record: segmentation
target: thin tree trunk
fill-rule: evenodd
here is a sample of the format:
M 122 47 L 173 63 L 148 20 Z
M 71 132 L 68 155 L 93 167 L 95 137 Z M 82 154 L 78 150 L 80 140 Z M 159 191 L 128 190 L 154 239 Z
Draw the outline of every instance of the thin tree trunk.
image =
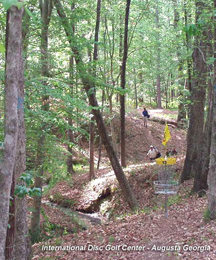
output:
M 94 60 L 93 72 L 93 76 L 96 77 L 96 62 L 98 59 L 98 43 L 99 35 L 100 19 L 101 1 L 102 0 L 98 0 L 97 3 L 97 14 L 95 30 L 94 45 L 93 62 Z M 90 180 L 94 178 L 95 178 L 94 169 L 94 134 L 95 128 L 94 121 L 94 117 L 92 117 L 90 124 L 90 167 L 89 178 Z M 94 91 L 95 92 L 96 92 L 95 88 Z
M 135 107 L 137 110 L 138 106 L 138 101 L 137 86 L 137 81 L 136 74 L 136 70 L 134 67 L 134 85 L 135 99 Z
M 189 33 L 186 29 L 185 33 L 186 41 L 187 52 L 188 52 L 187 58 L 188 56 L 187 61 L 188 78 L 188 88 L 190 92 L 192 88 L 192 86 L 191 88 L 192 78 L 192 61 L 189 55 L 189 53 L 191 49 L 191 42 Z M 187 28 L 188 24 L 188 10 L 187 1 L 184 0 L 184 12 L 185 24 L 185 28 Z
M 98 157 L 97 168 L 98 170 L 100 166 L 100 162 L 102 153 L 102 141 L 100 135 L 99 136 L 99 140 L 98 153 Z M 102 109 L 101 114 L 103 114 L 103 108 L 105 96 L 105 93 L 103 89 L 102 91 Z
M 48 30 L 52 8 L 52 0 L 43 0 L 45 1 L 40 0 L 41 17 L 42 21 L 41 34 L 41 60 L 42 64 L 41 69 L 41 73 L 43 77 L 49 77 L 48 51 Z M 42 179 L 44 172 L 45 145 L 46 139 L 46 123 L 42 122 L 41 132 L 40 132 L 37 151 L 35 167 L 36 167 L 37 173 L 35 177 L 34 186 L 42 190 L 43 179 Z M 32 242 L 38 241 L 40 236 L 40 222 L 41 200 L 41 196 L 33 196 L 33 206 L 34 210 L 32 214 L 31 223 L 31 236 Z M 42 105 L 41 109 L 45 111 L 49 111 L 49 100 L 48 102 L 49 96 L 44 94 L 42 97 Z M 42 84 L 47 85 L 46 81 Z
M 67 160 L 67 170 L 69 174 L 73 174 L 75 172 L 73 168 L 73 158 L 72 153 L 73 155 L 73 149 L 71 145 L 74 141 L 74 137 L 72 129 L 69 129 L 68 132 L 68 140 L 69 138 L 68 150 L 69 154 Z M 68 123 L 71 128 L 73 125 L 72 119 L 70 118 L 68 118 Z
M 161 97 L 161 81 L 160 70 L 161 64 L 160 66 L 161 60 L 161 55 L 160 38 L 159 31 L 160 27 L 159 20 L 159 11 L 158 0 L 157 0 L 156 13 L 156 28 L 158 29 L 157 40 L 158 43 L 157 44 L 157 75 L 157 106 L 158 108 L 162 108 Z
M 90 135 L 90 141 L 89 139 L 90 146 L 89 144 L 90 148 L 90 160 L 89 164 L 90 166 L 89 175 L 89 179 L 91 180 L 95 178 L 94 169 L 94 137 L 95 125 L 93 120 L 95 119 L 93 117 L 92 120 L 90 123 L 90 131 L 89 129 Z
M 67 160 L 67 170 L 69 174 L 73 174 L 75 172 L 73 166 L 73 149 L 71 144 L 74 143 L 74 136 L 72 128 L 73 124 L 72 118 L 70 116 L 71 113 L 73 113 L 73 110 L 69 112 L 68 119 L 68 124 L 70 128 L 68 130 L 68 141 L 69 139 L 68 150 L 69 154 Z M 73 84 L 74 76 L 74 58 L 72 55 L 70 58 L 70 81 L 71 79 L 70 90 L 71 95 L 73 98 L 74 86 L 74 82 Z M 73 26 L 72 29 L 74 30 Z
M 92 111 L 95 117 L 97 124 L 100 136 L 101 136 L 102 142 L 107 152 L 110 161 L 114 171 L 123 193 L 125 199 L 128 203 L 131 209 L 135 209 L 139 206 L 130 187 L 128 182 L 115 153 L 111 143 L 100 111 L 98 108 L 98 104 L 94 93 L 91 88 L 94 88 L 94 82 L 91 81 L 86 73 L 85 65 L 81 59 L 80 54 L 74 41 L 72 44 L 71 36 L 73 35 L 67 23 L 67 20 L 61 4 L 59 0 L 54 0 L 54 1 L 58 14 L 63 21 L 63 25 L 71 47 L 71 49 L 75 55 L 77 67 L 84 86 L 84 88 L 88 96 L 90 105 L 96 108 Z
M 72 118 L 70 117 L 70 113 L 74 114 L 73 113 L 73 109 L 69 114 L 68 123 L 70 127 L 70 128 L 68 131 L 68 140 L 69 138 L 68 150 L 69 154 L 67 160 L 67 170 L 69 174 L 73 174 L 75 172 L 73 166 L 73 152 L 72 145 L 70 144 L 74 143 L 74 134 L 71 128 L 72 128 L 73 124 Z M 69 75 L 71 82 L 70 87 L 70 91 L 72 98 L 74 94 L 74 82 L 73 84 L 74 78 L 74 57 L 75 56 L 71 55 L 69 65 L 70 71 Z M 72 13 L 74 11 L 75 7 L 75 2 L 72 2 L 71 9 Z M 75 25 L 72 23 L 71 27 L 73 31 L 74 33 L 75 31 Z
M 121 87 L 124 91 L 125 88 L 126 82 L 126 66 L 128 51 L 128 25 L 129 21 L 130 3 L 132 1 L 128 0 L 127 1 L 125 16 L 125 20 L 124 39 L 123 58 L 122 62 L 121 73 Z M 124 167 L 126 167 L 126 153 L 125 148 L 126 150 L 125 133 L 125 94 L 122 94 L 120 97 L 120 101 L 121 109 L 120 113 L 121 117 L 121 165 Z

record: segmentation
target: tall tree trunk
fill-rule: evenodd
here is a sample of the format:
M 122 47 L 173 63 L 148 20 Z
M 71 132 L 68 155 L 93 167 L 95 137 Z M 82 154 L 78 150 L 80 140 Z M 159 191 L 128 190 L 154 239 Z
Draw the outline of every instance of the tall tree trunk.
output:
M 93 71 L 93 75 L 96 79 L 96 63 L 98 59 L 98 48 L 99 32 L 100 22 L 101 4 L 101 0 L 98 0 L 97 3 L 97 13 L 95 30 L 94 45 L 93 62 L 94 62 Z M 94 167 L 94 136 L 95 126 L 94 117 L 92 117 L 90 124 L 90 172 L 89 176 L 90 180 L 94 178 L 95 178 Z M 95 88 L 94 90 L 94 94 L 96 92 Z
M 71 129 L 73 125 L 72 119 L 70 118 L 68 118 L 68 124 L 71 128 L 68 131 L 68 141 L 69 139 L 68 150 L 69 154 L 67 160 L 67 171 L 69 174 L 73 174 L 75 172 L 73 166 L 73 149 L 71 145 L 74 141 L 74 135 L 72 129 Z
M 124 38 L 123 57 L 122 61 L 121 74 L 121 87 L 124 91 L 125 88 L 126 82 L 126 66 L 128 51 L 128 25 L 129 21 L 130 3 L 132 1 L 128 0 L 127 1 L 125 16 L 125 21 Z M 120 101 L 121 109 L 120 113 L 121 121 L 121 165 L 124 167 L 126 167 L 126 156 L 125 145 L 126 147 L 125 138 L 125 94 L 122 94 L 120 97 Z
M 214 43 L 213 47 L 214 51 L 214 79 L 213 83 L 214 87 L 213 92 L 213 104 L 212 127 L 211 139 L 210 158 L 208 177 L 207 181 L 208 183 L 208 190 L 209 188 L 208 195 L 208 209 L 210 216 L 211 219 L 216 219 L 216 75 L 215 77 L 216 69 L 216 17 L 214 16 L 213 15 L 214 29 L 213 37 L 214 39 Z M 216 0 L 214 0 L 214 10 L 216 10 Z
M 136 74 L 136 70 L 134 67 L 134 85 L 135 99 L 135 107 L 137 110 L 138 106 L 138 101 L 137 86 L 137 81 Z
M 68 124 L 70 128 L 68 130 L 68 139 L 69 143 L 68 146 L 68 150 L 69 154 L 67 160 L 67 170 L 69 174 L 73 174 L 75 172 L 73 166 L 73 150 L 72 145 L 74 142 L 74 136 L 72 128 L 73 127 L 73 123 L 72 119 L 70 115 L 73 114 L 73 108 L 72 111 L 69 112 L 68 119 Z M 74 86 L 74 82 L 73 84 L 74 78 L 74 58 L 71 54 L 70 61 L 70 66 L 69 64 L 70 70 L 70 74 L 69 72 L 71 82 L 70 87 L 70 93 L 73 98 Z
M 177 122 L 179 122 L 184 119 L 186 119 L 186 113 L 184 103 L 184 95 L 183 95 L 181 90 L 180 89 L 178 96 L 179 103 L 178 107 L 178 111 Z M 178 75 L 180 83 L 179 85 L 184 85 L 184 82 L 182 78 L 183 77 L 182 73 L 183 69 L 183 64 L 179 50 L 177 50 L 177 54 L 176 52 L 179 62 L 178 69 L 179 75 Z M 178 28 L 179 18 L 179 12 L 177 8 L 178 6 L 177 0 L 173 0 L 174 10 L 174 27 L 177 31 Z M 178 36 L 177 34 L 177 38 L 179 38 Z
M 94 169 L 94 134 L 95 128 L 94 119 L 92 116 L 92 121 L 90 123 L 90 131 L 89 129 L 90 135 L 90 141 L 89 139 L 90 146 L 89 144 L 90 150 L 90 160 L 89 164 L 90 166 L 89 175 L 89 179 L 91 180 L 95 178 Z
M 197 168 L 197 164 L 199 159 L 201 155 L 200 146 L 200 141 L 204 138 L 203 134 L 204 120 L 204 112 L 206 89 L 207 76 L 206 59 L 206 44 L 202 33 L 201 40 L 198 35 L 196 39 L 196 44 L 194 48 L 193 55 L 193 69 L 194 69 L 192 82 L 191 97 L 191 102 L 190 119 L 188 132 L 187 137 L 187 149 L 185 161 L 183 171 L 181 177 L 181 182 L 182 182 L 195 176 Z M 205 6 L 204 2 L 196 1 L 196 7 L 197 13 L 196 21 L 198 21 L 202 11 L 205 10 Z
M 210 218 L 212 219 L 216 219 L 216 129 L 216 87 L 214 87 L 214 94 L 213 113 L 212 132 L 211 141 L 210 160 L 208 176 L 208 189 L 209 187 L 208 196 L 208 209 L 210 214 Z M 216 1 L 214 1 L 214 8 L 216 8 Z M 216 37 L 216 30 L 214 34 L 214 37 Z M 215 82 L 215 77 L 214 79 L 214 84 Z M 214 70 L 216 68 L 215 66 Z
M 6 69 L 5 92 L 5 127 L 4 150 L 2 161 L 0 165 L 0 188 L 1 192 L 0 197 L 0 243 L 0 259 L 3 260 L 5 259 L 5 244 L 6 240 L 7 228 L 9 216 L 9 205 L 12 180 L 15 165 L 18 134 L 18 88 L 20 72 L 21 67 L 20 67 L 22 43 L 22 24 L 23 8 L 19 9 L 13 5 L 9 10 L 8 19 L 8 23 L 6 34 L 6 44 L 7 48 L 6 57 Z
M 100 111 L 98 108 L 98 104 L 94 93 L 91 88 L 94 88 L 94 82 L 91 81 L 86 73 L 85 65 L 81 59 L 80 54 L 74 41 L 72 43 L 71 37 L 73 34 L 69 26 L 68 27 L 66 16 L 59 0 L 54 0 L 55 5 L 58 13 L 63 22 L 62 24 L 69 41 L 71 49 L 75 56 L 77 67 L 84 86 L 84 88 L 88 96 L 90 105 L 96 109 L 92 111 L 95 117 L 97 124 L 100 136 L 101 136 L 102 142 L 107 152 L 110 161 L 114 171 L 123 193 L 125 199 L 128 203 L 131 209 L 135 209 L 139 206 L 130 187 L 128 182 L 115 153 L 111 143 Z
M 43 77 L 49 77 L 48 51 L 48 30 L 52 8 L 52 0 L 40 0 L 41 17 L 42 21 L 41 34 L 41 63 L 42 61 L 41 69 L 41 73 Z M 36 161 L 35 165 L 37 173 L 35 177 L 34 186 L 42 190 L 44 167 L 45 150 L 46 132 L 46 123 L 42 122 L 41 130 L 39 135 L 37 152 L 36 157 Z M 32 214 L 31 223 L 31 236 L 32 242 L 38 241 L 40 236 L 40 223 L 41 201 L 41 196 L 33 196 L 33 207 L 34 209 Z M 42 105 L 41 109 L 45 111 L 49 111 L 49 100 L 48 102 L 49 96 L 44 94 L 42 97 Z M 43 84 L 46 85 L 46 81 L 44 81 Z
M 69 114 L 68 123 L 70 127 L 68 131 L 68 140 L 69 138 L 68 150 L 69 154 L 67 160 L 67 170 L 69 174 L 71 174 L 75 172 L 73 166 L 73 149 L 71 144 L 74 143 L 74 134 L 72 130 L 73 122 L 71 116 L 70 118 L 70 114 L 73 114 L 73 109 Z M 74 56 L 72 55 L 70 56 L 69 69 L 70 69 L 69 76 L 71 81 L 70 86 L 70 91 L 72 98 L 74 94 L 74 83 L 73 83 L 75 78 L 74 75 Z M 72 2 L 71 7 L 71 11 L 73 12 L 75 8 L 75 4 L 76 3 Z M 71 27 L 73 31 L 74 33 L 75 31 L 75 25 L 72 23 Z
M 6 260 L 13 259 L 14 248 L 15 230 L 15 221 L 16 223 L 15 216 L 16 202 L 14 194 L 15 190 L 15 185 L 16 181 L 15 179 L 15 175 L 13 174 L 11 189 L 10 198 L 9 217 L 7 232 L 5 250 L 5 258 Z
M 187 60 L 188 79 L 188 88 L 190 92 L 192 88 L 191 83 L 192 85 L 192 60 L 189 55 L 189 54 L 191 47 L 191 41 L 190 36 L 188 30 L 186 30 L 185 33 L 186 40 L 187 54 L 188 54 L 187 57 L 188 57 Z M 188 1 L 184 0 L 184 11 L 185 25 L 185 29 L 188 25 L 188 9 L 187 2 Z
M 28 231 L 27 220 L 27 203 L 26 198 L 22 198 L 22 199 L 15 197 L 14 192 L 18 181 L 19 184 L 18 178 L 25 172 L 26 166 L 26 147 L 25 142 L 26 138 L 25 134 L 24 111 L 23 102 L 24 104 L 24 88 L 23 65 L 23 54 L 22 47 L 21 45 L 20 56 L 20 73 L 18 83 L 18 135 L 17 146 L 15 168 L 14 166 L 13 182 L 11 190 L 11 197 L 12 199 L 10 207 L 10 215 L 11 221 L 9 221 L 10 226 L 7 233 L 6 251 L 5 253 L 6 259 L 14 259 L 18 260 L 25 259 L 29 259 L 30 255 L 31 247 L 29 243 Z M 25 37 L 25 33 L 22 33 L 23 37 Z
M 157 106 L 158 108 L 162 108 L 161 97 L 161 79 L 160 72 L 161 68 L 160 62 L 161 64 L 161 51 L 160 36 L 159 32 L 160 28 L 159 13 L 159 4 L 158 0 L 157 0 L 156 7 L 156 27 L 158 31 L 157 32 L 157 100 Z
M 16 229 L 15 236 L 15 244 L 13 260 L 17 260 L 30 259 L 31 248 L 28 229 L 27 218 L 27 198 L 26 197 L 22 198 L 15 198 L 16 204 L 16 220 L 15 224 Z M 25 130 L 24 113 L 24 109 L 23 105 L 24 101 L 24 80 L 23 73 L 20 73 L 19 81 L 18 104 L 18 111 L 19 129 L 18 136 L 17 151 L 16 162 L 14 172 L 16 183 L 18 178 L 25 172 L 26 168 L 26 135 Z M 21 66 L 19 67 L 23 69 L 23 58 L 21 58 Z M 18 181 L 18 184 L 20 184 L 20 181 Z
M 213 82 L 210 76 L 213 71 L 213 67 L 210 63 L 207 67 L 208 69 L 208 75 L 206 75 L 206 82 L 208 82 L 208 113 L 206 121 L 203 135 L 204 137 L 200 142 L 200 154 L 199 159 L 196 165 L 196 169 L 193 188 L 192 191 L 200 193 L 199 194 L 199 196 L 205 195 L 208 187 L 207 180 L 208 171 L 210 158 L 209 154 L 210 154 L 211 143 L 212 125 L 212 113 L 213 109 L 212 105 L 213 89 Z M 205 48 L 207 58 L 210 57 L 214 57 L 213 45 L 212 44 L 213 40 L 212 29 L 212 24 L 210 23 L 205 27 L 207 28 L 203 28 L 204 33 L 204 50 Z M 205 3 L 203 11 L 204 12 L 208 11 L 210 13 L 212 12 L 212 8 L 213 8 L 212 4 L 208 5 L 209 4 Z

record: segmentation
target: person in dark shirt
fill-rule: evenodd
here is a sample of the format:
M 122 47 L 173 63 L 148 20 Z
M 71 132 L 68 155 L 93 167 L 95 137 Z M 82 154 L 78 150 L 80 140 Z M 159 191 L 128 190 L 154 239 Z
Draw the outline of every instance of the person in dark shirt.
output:
M 148 112 L 144 106 L 142 114 L 144 118 L 144 127 L 147 127 L 147 122 L 149 117 L 150 117 L 148 113 Z

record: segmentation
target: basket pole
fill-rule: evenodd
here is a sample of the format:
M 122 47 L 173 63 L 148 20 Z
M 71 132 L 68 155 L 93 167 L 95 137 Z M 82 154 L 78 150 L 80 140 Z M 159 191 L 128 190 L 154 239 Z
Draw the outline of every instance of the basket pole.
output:
M 167 209 L 168 195 L 166 191 L 165 196 L 165 217 L 167 220 L 168 216 L 168 207 Z

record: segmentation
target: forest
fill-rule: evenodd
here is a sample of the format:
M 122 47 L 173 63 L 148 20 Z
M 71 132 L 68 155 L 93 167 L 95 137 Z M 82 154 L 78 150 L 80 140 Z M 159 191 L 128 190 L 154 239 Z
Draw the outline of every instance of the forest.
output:
M 165 260 L 194 259 L 211 260 L 216 259 L 216 66 L 216 1 L 204 0 L 95 0 L 0 0 L 0 161 L 0 260 L 60 259 L 91 260 L 138 259 Z M 151 158 L 151 149 L 160 151 L 161 158 Z M 146 109 L 149 116 L 148 120 L 142 113 Z

